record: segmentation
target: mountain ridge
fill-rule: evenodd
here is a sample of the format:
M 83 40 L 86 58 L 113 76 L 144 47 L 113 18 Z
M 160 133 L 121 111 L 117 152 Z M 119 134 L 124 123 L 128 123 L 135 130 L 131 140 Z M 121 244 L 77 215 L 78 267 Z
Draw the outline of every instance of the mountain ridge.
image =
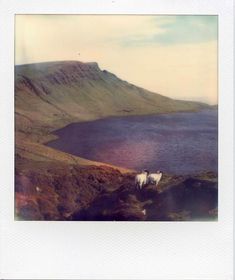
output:
M 141 192 L 137 191 L 134 184 L 135 171 L 85 159 L 42 145 L 55 137 L 53 131 L 75 122 L 89 121 L 112 116 L 122 116 L 156 114 L 186 111 L 196 111 L 209 108 L 211 106 L 199 102 L 179 101 L 151 92 L 120 79 L 115 75 L 106 70 L 101 70 L 96 62 L 86 63 L 70 61 L 15 65 L 15 218 L 21 220 L 171 220 L 189 220 L 201 218 L 217 219 L 217 175 L 206 173 L 195 178 L 165 174 L 158 190 L 153 186 L 149 186 Z M 174 202 L 169 208 L 169 200 Z
M 16 143 L 16 153 L 22 156 L 26 159 L 36 159 L 35 150 L 38 154 L 37 159 L 47 157 L 47 160 L 54 160 L 67 161 L 72 156 L 41 145 L 50 141 L 57 137 L 53 131 L 75 122 L 79 122 L 90 121 L 103 118 L 117 116 L 144 115 L 149 114 L 179 112 L 180 111 L 196 111 L 204 108 L 208 108 L 208 105 L 202 103 L 176 100 L 151 92 L 120 79 L 114 74 L 106 70 L 101 70 L 96 62 L 91 62 L 85 63 L 77 61 L 56 61 L 18 65 L 15 66 L 15 121 Z M 93 162 L 77 157 L 75 159 L 77 163 L 90 165 Z M 22 152 L 27 145 L 27 153 Z M 33 145 L 38 142 L 40 145 Z M 100 164 L 95 162 L 94 165 Z
M 43 127 L 51 130 L 62 127 L 67 124 L 74 122 L 93 120 L 105 117 L 115 116 L 141 115 L 148 114 L 167 113 L 183 111 L 195 111 L 210 107 L 205 103 L 175 100 L 153 92 L 143 89 L 118 78 L 116 75 L 106 70 L 101 70 L 96 62 L 85 63 L 76 61 L 62 61 L 57 62 L 46 62 L 33 64 L 15 65 L 15 98 L 17 119 L 23 120 L 18 123 L 17 128 L 20 127 L 24 132 L 24 121 L 29 126 L 32 122 L 34 127 Z

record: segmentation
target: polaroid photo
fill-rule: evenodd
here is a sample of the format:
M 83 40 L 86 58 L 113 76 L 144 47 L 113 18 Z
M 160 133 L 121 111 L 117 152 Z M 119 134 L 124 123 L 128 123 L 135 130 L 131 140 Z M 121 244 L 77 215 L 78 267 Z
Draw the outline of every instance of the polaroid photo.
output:
M 44 1 L 2 1 L 0 32 L 2 44 L 0 75 L 3 87 L 1 102 L 2 125 L 3 185 L 1 192 L 1 249 L 0 274 L 2 279 L 157 279 L 161 280 L 202 279 L 233 279 L 233 119 L 233 1 L 155 1 L 151 0 L 134 2 L 130 1 Z

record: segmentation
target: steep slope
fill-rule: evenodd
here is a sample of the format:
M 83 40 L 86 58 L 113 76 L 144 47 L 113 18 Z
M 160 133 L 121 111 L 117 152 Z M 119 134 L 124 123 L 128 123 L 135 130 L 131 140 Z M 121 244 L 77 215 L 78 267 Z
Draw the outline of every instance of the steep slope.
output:
M 173 176 L 165 174 L 157 189 L 154 185 L 149 185 L 140 191 L 135 188 L 134 181 L 135 173 L 124 174 L 116 169 L 105 166 L 92 166 L 82 167 L 78 165 L 59 162 L 38 162 L 29 160 L 27 163 L 21 160 L 17 163 L 20 170 L 16 170 L 15 188 L 16 218 L 26 220 L 101 220 L 105 221 L 112 220 L 121 221 L 125 220 L 138 221 L 146 220 L 153 221 L 173 221 L 184 220 L 217 219 L 217 213 L 218 196 L 217 183 L 217 175 L 212 173 L 206 173 L 200 176 L 193 177 L 187 176 Z
M 105 70 L 101 70 L 96 63 L 85 63 L 74 61 L 65 61 L 63 62 L 54 62 L 20 65 L 15 67 L 15 93 L 16 115 L 16 129 L 25 132 L 32 134 L 46 131 L 60 127 L 75 121 L 92 120 L 109 116 L 132 115 L 198 110 L 207 107 L 207 104 L 174 100 L 138 87 L 120 79 L 113 74 Z
M 15 173 L 15 202 L 16 218 L 26 220 L 170 220 L 184 220 L 198 218 L 216 218 L 217 198 L 217 189 L 216 174 L 210 176 L 206 173 L 205 178 L 188 178 L 165 175 L 161 185 L 162 190 L 156 190 L 153 186 L 149 186 L 141 193 L 137 192 L 134 185 L 134 172 L 129 170 L 91 161 L 47 147 L 42 144 L 56 137 L 51 132 L 70 123 L 97 119 L 109 116 L 120 116 L 198 110 L 209 107 L 206 104 L 174 100 L 127 83 L 106 70 L 102 71 L 96 63 L 86 63 L 71 61 L 52 62 L 15 66 L 15 126 L 16 132 Z M 173 208 L 169 207 L 169 201 L 174 201 Z M 146 215 L 142 214 L 145 209 Z

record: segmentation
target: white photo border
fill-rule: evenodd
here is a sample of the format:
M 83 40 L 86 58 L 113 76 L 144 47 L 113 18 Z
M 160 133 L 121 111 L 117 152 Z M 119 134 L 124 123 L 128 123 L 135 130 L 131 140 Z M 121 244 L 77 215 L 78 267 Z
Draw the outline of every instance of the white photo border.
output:
M 45 1 L 29 0 L 2 0 L 0 14 L 0 35 L 1 41 L 0 64 L 1 90 L 0 98 L 1 142 L 0 148 L 2 157 L 1 166 L 2 173 L 0 203 L 0 276 L 4 279 L 153 279 L 162 280 L 175 279 L 179 280 L 186 279 L 233 279 L 233 155 L 233 129 L 234 125 L 233 114 L 233 0 L 163 0 L 159 1 L 149 0 L 88 0 L 49 0 Z M 210 14 L 219 16 L 219 166 L 219 215 L 218 222 L 65 222 L 34 222 L 14 221 L 14 18 L 15 14 L 149 14 L 192 14 L 197 15 Z

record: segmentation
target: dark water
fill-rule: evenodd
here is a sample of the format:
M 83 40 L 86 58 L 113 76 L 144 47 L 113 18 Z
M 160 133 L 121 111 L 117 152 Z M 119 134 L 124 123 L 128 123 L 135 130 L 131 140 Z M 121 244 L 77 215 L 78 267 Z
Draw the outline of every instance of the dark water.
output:
M 217 171 L 218 159 L 218 123 L 217 118 L 218 114 L 216 110 L 210 110 L 206 111 L 194 113 L 180 113 L 157 115 L 142 116 L 122 117 L 115 117 L 89 122 L 72 124 L 55 132 L 60 137 L 57 140 L 49 142 L 48 146 L 88 159 L 112 164 L 123 167 L 139 170 L 146 168 L 152 171 L 161 170 L 174 174 L 191 174 L 206 171 Z

